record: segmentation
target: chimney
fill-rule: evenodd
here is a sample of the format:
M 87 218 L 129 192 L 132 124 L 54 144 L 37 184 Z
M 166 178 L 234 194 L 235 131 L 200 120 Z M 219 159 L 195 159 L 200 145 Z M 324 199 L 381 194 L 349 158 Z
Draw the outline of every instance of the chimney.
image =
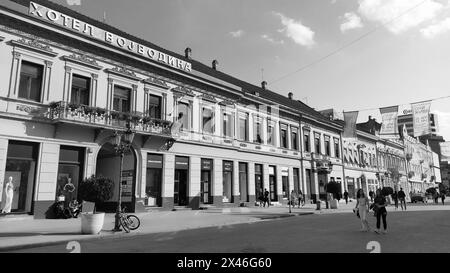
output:
M 265 91 L 267 83 L 266 81 L 262 81 L 261 84 L 262 89 L 264 89 Z
M 191 48 L 187 47 L 185 50 L 185 56 L 187 59 L 191 59 L 191 52 L 192 52 Z
M 217 60 L 213 60 L 212 63 L 212 68 L 215 70 L 217 70 L 217 65 L 219 64 Z
M 368 117 L 369 121 L 373 120 L 372 119 L 372 116 L 370 114 Z
M 291 92 L 288 93 L 288 98 L 291 100 L 293 100 L 293 93 Z

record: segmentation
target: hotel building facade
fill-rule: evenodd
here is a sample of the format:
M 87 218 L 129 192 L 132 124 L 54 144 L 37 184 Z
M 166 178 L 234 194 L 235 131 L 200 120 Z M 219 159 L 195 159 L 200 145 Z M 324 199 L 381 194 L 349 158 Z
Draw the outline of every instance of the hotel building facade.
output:
M 78 197 L 77 188 L 82 179 L 93 175 L 110 177 L 115 183 L 114 196 L 102 205 L 105 210 L 113 210 L 118 199 L 118 188 L 122 186 L 122 202 L 131 211 L 144 210 L 146 206 L 170 209 L 185 207 L 197 209 L 203 206 L 234 206 L 254 204 L 265 189 L 269 191 L 272 204 L 286 203 L 290 191 L 301 190 L 310 201 L 325 197 L 325 184 L 330 181 L 339 182 L 344 191 L 343 149 L 341 137 L 342 127 L 301 102 L 268 90 L 264 81 L 260 86 L 252 85 L 219 71 L 217 60 L 209 67 L 192 59 L 191 50 L 187 47 L 183 55 L 174 53 L 49 1 L 8 0 L 0 3 L 0 143 L 0 199 L 4 202 L 4 184 L 11 178 L 15 187 L 12 212 L 33 214 L 35 218 L 53 217 L 51 207 L 57 197 L 63 195 L 67 202 Z M 115 133 L 124 131 L 129 125 L 135 134 L 129 153 L 125 154 L 122 174 L 119 170 L 119 159 L 111 142 Z

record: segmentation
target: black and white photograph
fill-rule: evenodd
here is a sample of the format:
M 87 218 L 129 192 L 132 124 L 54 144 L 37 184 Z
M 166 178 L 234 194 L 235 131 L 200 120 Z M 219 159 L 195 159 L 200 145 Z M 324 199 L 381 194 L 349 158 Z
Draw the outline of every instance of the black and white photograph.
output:
M 148 261 L 179 271 L 265 271 L 279 267 L 288 261 L 277 254 L 289 254 L 290 263 L 308 254 L 366 254 L 373 257 L 372 253 L 450 253 L 450 0 L 52 0 L 0 0 L 0 258 L 10 253 L 49 253 L 148 254 Z M 145 262 L 145 256 L 134 260 Z

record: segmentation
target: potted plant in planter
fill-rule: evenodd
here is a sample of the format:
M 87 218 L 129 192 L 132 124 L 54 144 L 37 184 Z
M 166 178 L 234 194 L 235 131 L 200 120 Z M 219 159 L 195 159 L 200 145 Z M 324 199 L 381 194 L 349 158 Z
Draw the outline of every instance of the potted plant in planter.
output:
M 84 234 L 98 234 L 101 230 L 103 226 L 105 212 L 97 213 L 96 210 L 96 205 L 101 202 L 103 202 L 111 198 L 113 194 L 114 186 L 114 182 L 110 179 L 102 176 L 96 177 L 94 175 L 89 178 L 85 178 L 79 185 L 79 196 L 83 201 L 87 201 L 95 203 L 93 213 L 82 213 L 81 220 L 81 232 Z

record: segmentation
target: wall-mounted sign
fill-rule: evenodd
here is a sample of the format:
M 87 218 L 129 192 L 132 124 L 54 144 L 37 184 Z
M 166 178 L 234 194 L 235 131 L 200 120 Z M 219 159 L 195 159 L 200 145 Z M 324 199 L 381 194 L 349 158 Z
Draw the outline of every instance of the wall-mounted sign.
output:
M 114 34 L 59 12 L 30 1 L 29 14 L 40 19 L 63 27 L 67 29 L 84 35 L 93 38 L 97 39 L 110 44 L 114 46 L 131 52 L 139 55 L 145 58 L 153 60 L 183 71 L 190 72 L 192 71 L 192 67 L 191 63 L 185 61 L 169 55 L 154 49 L 135 42 Z
M 227 171 L 232 172 L 233 170 L 233 162 L 231 161 L 223 161 L 223 171 Z
M 208 159 L 202 159 L 201 162 L 201 169 L 204 170 L 211 170 L 212 168 L 212 160 Z

